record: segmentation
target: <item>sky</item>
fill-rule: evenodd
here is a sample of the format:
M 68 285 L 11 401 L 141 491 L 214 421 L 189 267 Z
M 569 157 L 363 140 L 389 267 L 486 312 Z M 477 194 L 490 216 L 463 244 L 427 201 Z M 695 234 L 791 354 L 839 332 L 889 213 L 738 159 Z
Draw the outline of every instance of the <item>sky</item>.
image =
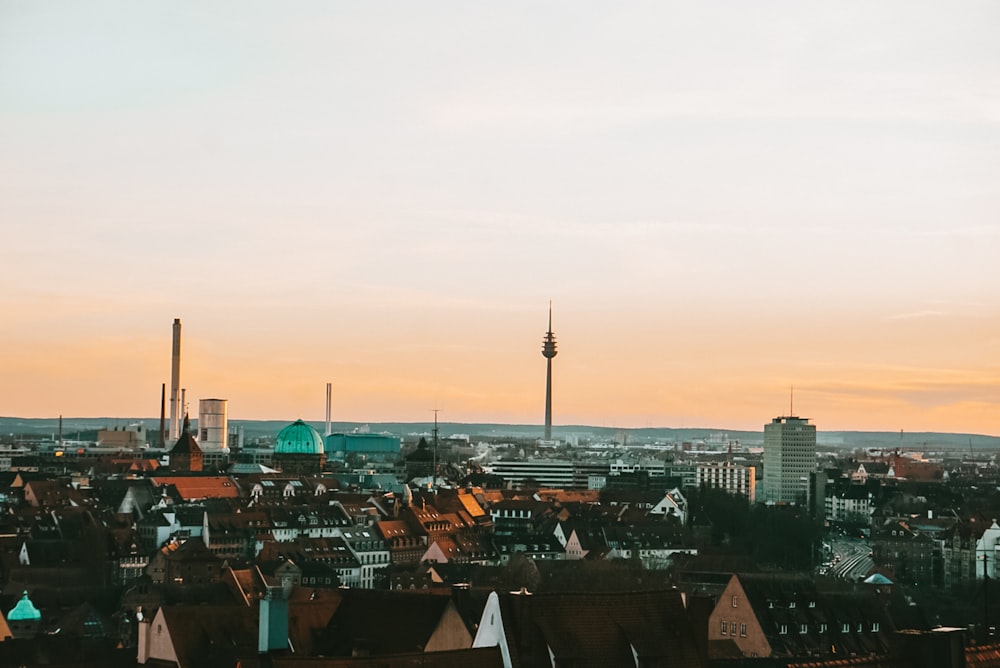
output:
M 335 421 L 430 421 L 436 407 L 447 422 L 542 423 L 546 364 L 540 353 L 551 300 L 559 353 L 554 362 L 554 424 L 752 429 L 792 410 L 826 429 L 1000 433 L 1000 4 L 993 2 L 369 2 L 0 2 L 0 416 L 158 416 L 161 383 L 169 383 L 171 322 L 183 320 L 181 382 L 194 415 L 199 398 L 227 398 L 231 419 L 324 419 L 325 383 L 332 383 Z

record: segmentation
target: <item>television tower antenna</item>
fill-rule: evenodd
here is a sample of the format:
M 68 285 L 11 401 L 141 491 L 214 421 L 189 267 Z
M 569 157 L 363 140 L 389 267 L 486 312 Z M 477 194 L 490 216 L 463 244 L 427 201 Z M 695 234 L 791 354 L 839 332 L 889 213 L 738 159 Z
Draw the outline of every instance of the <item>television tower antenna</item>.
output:
M 556 342 L 555 337 L 552 331 L 552 304 L 550 299 L 549 308 L 548 329 L 543 339 L 542 355 L 547 359 L 546 382 L 545 415 L 545 424 L 544 439 L 549 442 L 552 438 L 552 360 L 557 354 Z

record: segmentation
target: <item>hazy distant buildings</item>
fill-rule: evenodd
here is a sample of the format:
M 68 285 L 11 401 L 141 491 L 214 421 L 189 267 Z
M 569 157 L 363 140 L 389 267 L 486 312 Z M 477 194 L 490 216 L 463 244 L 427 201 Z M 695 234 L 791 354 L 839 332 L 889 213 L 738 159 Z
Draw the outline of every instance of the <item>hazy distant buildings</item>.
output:
M 117 427 L 113 429 L 98 430 L 97 443 L 99 447 L 112 448 L 118 448 L 132 450 L 137 450 L 143 447 L 147 444 L 147 436 L 145 427 L 141 423 L 129 425 L 120 431 Z
M 775 418 L 764 426 L 763 483 L 763 501 L 770 503 L 804 504 L 808 498 L 809 476 L 816 466 L 816 427 L 808 423 L 808 419 L 791 416 L 783 416 Z

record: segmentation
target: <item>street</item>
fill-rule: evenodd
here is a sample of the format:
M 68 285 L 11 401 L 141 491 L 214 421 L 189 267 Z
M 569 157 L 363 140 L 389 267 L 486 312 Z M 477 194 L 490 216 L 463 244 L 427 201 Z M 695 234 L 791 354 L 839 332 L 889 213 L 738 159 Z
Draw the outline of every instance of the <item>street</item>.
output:
M 828 576 L 855 581 L 867 577 L 874 567 L 874 563 L 871 558 L 871 547 L 862 539 L 844 536 L 837 536 L 828 540 L 832 554 L 831 559 L 819 569 L 822 575 L 824 567 Z

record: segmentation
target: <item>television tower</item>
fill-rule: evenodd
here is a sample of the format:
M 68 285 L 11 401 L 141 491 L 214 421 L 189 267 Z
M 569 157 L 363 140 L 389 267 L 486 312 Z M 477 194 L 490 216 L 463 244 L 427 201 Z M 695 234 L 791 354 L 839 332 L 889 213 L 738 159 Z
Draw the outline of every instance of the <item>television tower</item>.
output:
M 548 330 L 543 339 L 542 355 L 546 358 L 546 387 L 545 410 L 545 423 L 544 440 L 550 441 L 552 437 L 552 360 L 557 354 L 556 341 L 552 329 L 552 306 L 550 300 L 549 309 L 549 315 Z

